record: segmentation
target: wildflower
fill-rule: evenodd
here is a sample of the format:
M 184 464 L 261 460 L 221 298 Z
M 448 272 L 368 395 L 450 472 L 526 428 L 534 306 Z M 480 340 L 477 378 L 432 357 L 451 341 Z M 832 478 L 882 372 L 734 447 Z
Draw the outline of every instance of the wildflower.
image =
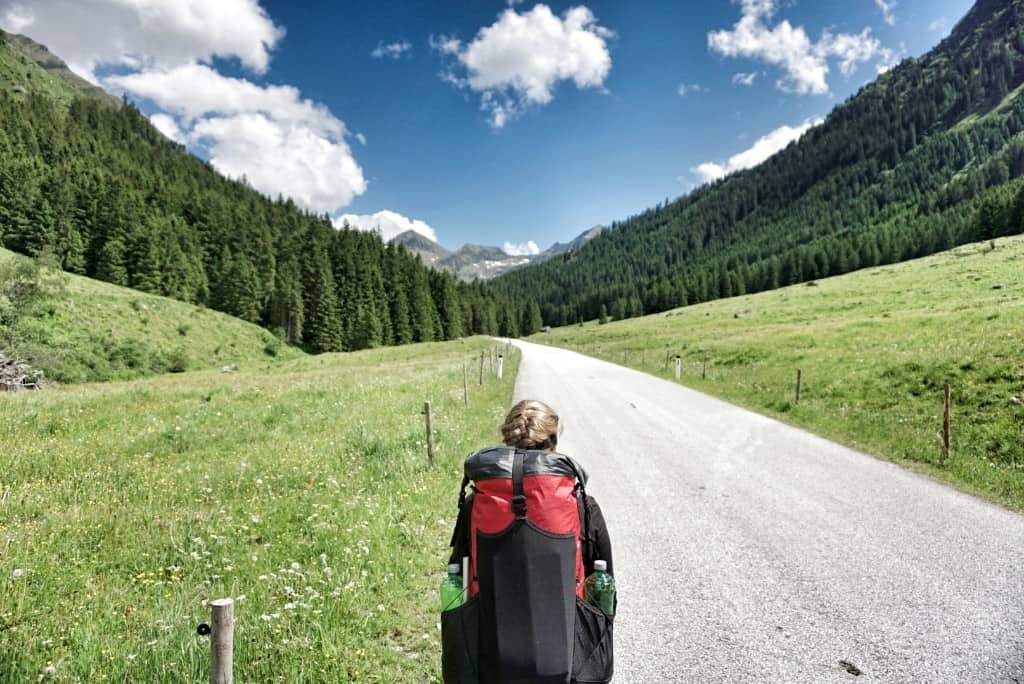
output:
M 22 577 L 24 574 L 24 570 L 21 568 L 17 568 L 13 570 L 12 575 L 15 579 Z
M 301 566 L 298 562 L 293 561 L 291 564 L 291 568 L 294 570 L 299 570 Z

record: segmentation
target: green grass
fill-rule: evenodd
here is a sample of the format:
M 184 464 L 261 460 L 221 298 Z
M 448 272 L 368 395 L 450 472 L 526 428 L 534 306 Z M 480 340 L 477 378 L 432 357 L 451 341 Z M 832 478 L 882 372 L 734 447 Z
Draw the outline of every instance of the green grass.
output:
M 237 682 L 431 682 L 439 677 L 438 585 L 443 575 L 464 455 L 499 440 L 497 426 L 509 406 L 518 357 L 500 382 L 489 373 L 479 388 L 474 373 L 481 352 L 495 345 L 486 338 L 296 359 L 282 364 L 247 367 L 234 374 L 204 371 L 125 382 L 62 387 L 44 392 L 0 395 L 0 675 L 1 682 L 87 682 L 199 682 L 208 680 L 209 641 L 196 635 L 196 625 L 209 621 L 208 599 L 236 597 L 235 669 Z M 426 463 L 423 400 L 433 401 L 437 454 L 434 468 Z M 463 364 L 470 363 L 470 407 L 463 408 Z
M 83 277 L 64 274 L 64 293 L 45 302 L 25 325 L 24 334 L 27 339 L 19 345 L 21 352 L 45 370 L 49 378 L 68 383 L 129 379 L 170 371 L 193 370 L 234 364 L 243 367 L 302 356 L 301 351 L 283 344 L 263 328 L 219 312 Z M 23 258 L 0 248 L 0 260 Z
M 876 455 L 908 465 L 1007 506 L 1024 509 L 1024 236 L 998 240 L 994 251 L 988 242 L 893 266 L 880 267 L 806 285 L 686 307 L 667 313 L 602 325 L 559 328 L 531 339 L 577 350 L 668 378 L 674 377 L 667 357 L 682 356 L 682 383 Z M 946 461 L 940 448 L 944 383 L 952 383 L 952 455 Z M 794 400 L 797 369 L 804 373 L 800 404 Z M 707 378 L 702 378 L 705 354 L 707 358 Z

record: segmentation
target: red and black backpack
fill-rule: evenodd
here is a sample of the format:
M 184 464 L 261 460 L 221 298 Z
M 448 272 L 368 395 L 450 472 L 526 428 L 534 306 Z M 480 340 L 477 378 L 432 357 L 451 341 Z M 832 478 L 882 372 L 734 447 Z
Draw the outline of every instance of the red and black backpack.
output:
M 585 500 L 586 473 L 571 457 L 549 451 L 497 447 L 476 452 L 467 457 L 459 501 L 460 513 L 452 541 L 456 554 L 463 545 L 456 543 L 468 534 L 468 599 L 462 606 L 442 613 L 442 669 L 445 683 L 559 684 L 611 681 L 612 672 L 612 618 L 582 601 L 584 574 L 582 543 L 589 537 Z M 467 499 L 466 488 L 472 482 L 474 492 Z

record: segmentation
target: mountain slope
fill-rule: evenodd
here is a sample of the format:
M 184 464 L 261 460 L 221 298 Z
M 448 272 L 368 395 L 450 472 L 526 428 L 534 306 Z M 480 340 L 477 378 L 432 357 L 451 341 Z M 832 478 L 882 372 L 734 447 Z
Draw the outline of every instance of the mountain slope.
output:
M 1024 77 L 1024 0 L 978 2 L 943 43 L 925 56 L 902 63 L 835 109 L 825 122 L 758 167 L 738 173 L 669 204 L 655 208 L 616 224 L 576 253 L 510 273 L 494 281 L 495 290 L 518 301 L 539 300 L 546 323 L 563 324 L 598 317 L 603 309 L 618 319 L 663 310 L 679 305 L 767 289 L 928 254 L 968 241 L 1021 231 L 1021 216 L 1008 181 L 1024 174 L 1024 98 L 1019 96 Z
M 8 49 L 0 49 L 0 88 L 16 94 L 37 93 L 67 105 L 78 96 L 89 97 L 113 106 L 120 106 L 120 101 L 72 72 L 63 61 L 54 55 L 44 46 L 23 35 L 10 34 L 0 30 L 0 44 Z
M 506 306 L 491 291 L 462 284 L 448 274 L 430 269 L 406 250 L 383 244 L 376 234 L 334 228 L 326 217 L 301 210 L 290 200 L 266 198 L 245 183 L 220 176 L 213 167 L 162 135 L 136 107 L 93 93 L 92 87 L 73 76 L 62 62 L 27 37 L 0 35 L 0 246 L 29 256 L 51 251 L 66 271 L 212 308 L 261 325 L 286 340 L 313 352 L 345 351 L 385 345 L 456 338 L 468 333 L 498 334 L 499 309 Z

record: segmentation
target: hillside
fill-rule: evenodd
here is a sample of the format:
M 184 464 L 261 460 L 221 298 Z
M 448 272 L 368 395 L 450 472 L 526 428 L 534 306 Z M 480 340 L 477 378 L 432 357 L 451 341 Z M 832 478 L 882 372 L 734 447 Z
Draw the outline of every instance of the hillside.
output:
M 64 275 L 61 295 L 47 299 L 26 321 L 17 346 L 20 355 L 44 370 L 49 378 L 62 382 L 78 382 L 125 379 L 171 371 L 176 372 L 235 364 L 244 368 L 303 355 L 298 350 L 287 346 L 258 326 L 209 309 L 75 275 Z M 0 248 L 0 264 L 24 258 Z
M 968 245 L 932 256 L 753 295 L 729 298 L 621 322 L 564 327 L 534 336 L 531 340 L 566 347 L 674 380 L 673 356 L 680 355 L 682 383 L 873 454 L 917 467 L 997 501 L 1024 510 L 1024 361 L 1020 336 L 1024 326 L 1024 235 Z M 943 459 L 938 436 L 942 429 L 944 383 L 952 384 L 952 455 Z M 795 401 L 796 370 L 802 370 L 801 400 Z
M 268 329 L 283 340 L 312 352 L 343 351 L 413 342 L 454 339 L 472 333 L 497 334 L 500 317 L 521 318 L 527 307 L 507 315 L 500 311 L 509 305 L 490 291 L 458 282 L 454 276 L 428 268 L 410 252 L 382 243 L 377 235 L 351 230 L 335 230 L 328 217 L 301 210 L 291 200 L 266 198 L 243 182 L 227 179 L 182 147 L 166 138 L 131 103 L 110 107 L 111 99 L 69 72 L 63 62 L 27 37 L 5 34 L 0 37 L 0 246 L 29 256 L 52 251 L 65 271 L 219 310 Z
M 85 96 L 113 106 L 120 106 L 120 101 L 72 72 L 65 63 L 43 46 L 22 35 L 8 34 L 0 29 L 0 89 L 15 95 L 39 94 L 67 106 L 78 96 Z
M 977 3 L 944 41 L 925 56 L 904 61 L 835 109 L 825 122 L 758 167 L 735 174 L 677 200 L 619 222 L 576 253 L 507 274 L 493 282 L 496 291 L 517 301 L 539 301 L 546 323 L 561 324 L 597 318 L 603 310 L 616 319 L 729 296 L 758 291 L 922 256 L 967 242 L 1020 232 L 1024 223 L 1024 201 L 1007 182 L 1024 174 L 1024 97 L 1024 0 L 983 1 Z

